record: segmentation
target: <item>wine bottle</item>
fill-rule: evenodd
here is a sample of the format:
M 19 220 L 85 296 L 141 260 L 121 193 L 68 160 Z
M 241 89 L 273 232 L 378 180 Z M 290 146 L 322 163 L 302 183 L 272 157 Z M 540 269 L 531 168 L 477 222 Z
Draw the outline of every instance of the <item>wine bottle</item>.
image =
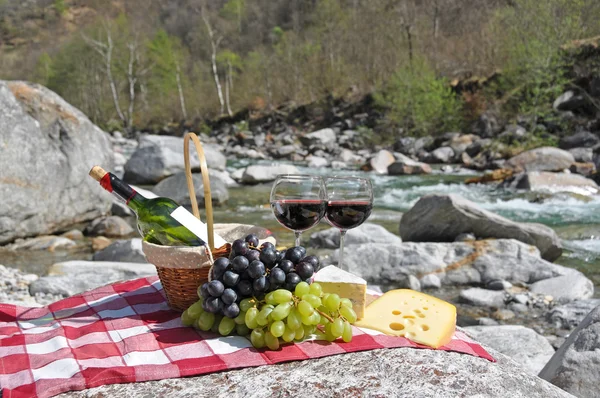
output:
M 89 173 L 91 177 L 98 181 L 104 189 L 115 194 L 124 200 L 129 207 L 136 213 L 138 222 L 138 229 L 144 240 L 156 244 L 171 246 L 199 246 L 206 245 L 207 238 L 206 226 L 184 208 L 171 199 L 163 197 L 147 198 L 136 191 L 130 186 L 111 173 L 107 172 L 99 166 L 94 166 Z M 219 248 L 226 243 L 222 238 L 215 234 L 215 247 Z

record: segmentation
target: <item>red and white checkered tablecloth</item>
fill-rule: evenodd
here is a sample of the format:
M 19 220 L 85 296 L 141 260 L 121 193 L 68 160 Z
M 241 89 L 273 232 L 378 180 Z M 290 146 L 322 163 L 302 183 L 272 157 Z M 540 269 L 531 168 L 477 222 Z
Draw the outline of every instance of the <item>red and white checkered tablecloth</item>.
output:
M 389 336 L 365 329 L 354 328 L 354 337 L 351 343 L 336 342 L 332 343 L 316 340 L 283 345 L 279 351 L 255 350 L 246 338 L 238 336 L 223 337 L 182 326 L 179 314 L 168 308 L 158 277 L 149 277 L 106 286 L 65 299 L 41 308 L 28 308 L 0 303 L 0 383 L 3 398 L 32 397 L 50 397 L 66 391 L 83 389 L 109 384 L 135 382 L 196 375 L 231 369 L 273 364 L 286 361 L 301 360 L 351 352 L 383 348 L 406 347 L 427 348 L 403 338 Z M 492 357 L 479 345 L 457 330 L 451 342 L 440 349 L 464 353 L 494 361 Z

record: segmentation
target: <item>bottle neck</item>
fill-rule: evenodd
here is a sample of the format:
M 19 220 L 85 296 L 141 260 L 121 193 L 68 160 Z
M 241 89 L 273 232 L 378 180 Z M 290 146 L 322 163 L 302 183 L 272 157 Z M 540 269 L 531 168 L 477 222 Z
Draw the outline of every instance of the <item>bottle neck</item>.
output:
M 106 191 L 114 193 L 123 199 L 130 208 L 137 212 L 139 208 L 147 199 L 140 194 L 127 184 L 118 178 L 113 174 L 109 172 L 100 180 L 100 184 Z

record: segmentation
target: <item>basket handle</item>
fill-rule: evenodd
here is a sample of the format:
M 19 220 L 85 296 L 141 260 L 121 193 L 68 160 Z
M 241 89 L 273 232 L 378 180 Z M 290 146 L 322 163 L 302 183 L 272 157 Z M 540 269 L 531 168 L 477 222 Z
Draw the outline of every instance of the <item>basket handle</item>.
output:
M 204 196 L 208 233 L 208 243 L 210 251 L 214 250 L 214 226 L 213 217 L 212 200 L 208 170 L 206 159 L 202 145 L 199 139 L 195 133 L 189 132 L 184 135 L 184 156 L 185 172 L 188 190 L 191 202 L 193 215 L 200 220 L 200 216 L 194 188 L 189 151 L 189 140 L 193 141 L 200 161 L 200 168 L 203 181 Z

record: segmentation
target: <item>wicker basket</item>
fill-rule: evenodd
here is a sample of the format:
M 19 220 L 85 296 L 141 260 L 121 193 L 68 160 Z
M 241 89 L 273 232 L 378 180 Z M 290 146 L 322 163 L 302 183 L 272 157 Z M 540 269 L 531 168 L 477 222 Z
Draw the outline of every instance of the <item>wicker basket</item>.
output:
M 195 247 L 183 246 L 162 246 L 143 241 L 143 250 L 149 262 L 155 265 L 169 305 L 174 310 L 183 311 L 198 300 L 197 287 L 209 280 L 210 269 L 215 258 L 228 257 L 231 250 L 231 245 L 227 244 L 219 248 L 214 248 L 214 227 L 212 203 L 207 163 L 202 146 L 195 133 L 187 133 L 184 138 L 184 155 L 186 179 L 194 216 L 200 219 L 199 211 L 194 188 L 189 153 L 189 140 L 193 141 L 199 158 L 204 187 L 206 218 L 210 251 L 204 246 Z

